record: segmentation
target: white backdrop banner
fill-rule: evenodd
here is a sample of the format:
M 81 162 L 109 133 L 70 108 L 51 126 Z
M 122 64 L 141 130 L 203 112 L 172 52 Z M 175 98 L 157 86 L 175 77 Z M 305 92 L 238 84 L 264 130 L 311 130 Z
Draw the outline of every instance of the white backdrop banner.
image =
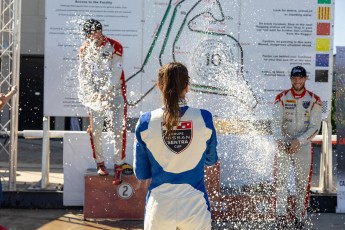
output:
M 129 104 L 136 105 L 129 108 L 129 117 L 138 117 L 139 112 L 153 109 L 161 105 L 157 89 L 149 90 L 154 86 L 158 69 L 161 65 L 174 60 L 185 63 L 189 68 L 192 81 L 192 91 L 189 95 L 190 106 L 205 107 L 212 111 L 215 116 L 233 119 L 270 119 L 272 106 L 276 94 L 284 89 L 290 88 L 289 74 L 292 67 L 298 65 L 304 66 L 308 73 L 307 88 L 318 94 L 323 102 L 323 116 L 329 113 L 331 106 L 332 74 L 333 21 L 334 3 L 330 0 L 314 1 L 304 0 L 280 1 L 263 0 L 259 1 L 251 0 L 183 0 L 179 1 L 165 0 L 116 0 L 108 1 L 46 0 L 45 42 L 45 74 L 44 115 L 49 116 L 86 116 L 86 111 L 77 96 L 77 84 L 78 50 L 83 41 L 80 31 L 83 21 L 92 17 L 103 23 L 104 34 L 120 41 L 124 46 L 124 66 L 127 83 Z
M 124 65 L 130 118 L 137 118 L 141 112 L 151 110 L 161 106 L 160 94 L 155 86 L 158 70 L 163 64 L 173 61 L 181 62 L 187 65 L 192 82 L 191 91 L 187 94 L 189 106 L 207 108 L 221 122 L 217 124 L 219 135 L 219 152 L 222 160 L 221 169 L 221 180 L 224 186 L 255 183 L 259 180 L 272 180 L 274 147 L 271 139 L 258 131 L 250 132 L 247 124 L 260 124 L 268 128 L 275 96 L 281 91 L 292 87 L 289 78 L 291 68 L 297 65 L 305 66 L 308 74 L 307 88 L 319 95 L 323 102 L 323 117 L 327 116 L 331 111 L 334 0 L 288 0 L 232 0 L 116 0 L 106 1 L 72 0 L 46 0 L 45 49 L 44 116 L 87 116 L 86 110 L 79 100 L 77 94 L 78 89 L 77 72 L 79 59 L 78 52 L 84 38 L 81 34 L 81 26 L 86 19 L 93 18 L 102 22 L 104 34 L 121 42 L 124 47 Z M 253 161 L 253 156 L 260 156 L 260 161 Z M 133 151 L 131 147 L 127 147 L 127 152 Z M 272 166 L 264 169 L 267 164 Z M 129 139 L 127 146 L 131 146 Z M 241 176 L 248 171 L 252 172 Z

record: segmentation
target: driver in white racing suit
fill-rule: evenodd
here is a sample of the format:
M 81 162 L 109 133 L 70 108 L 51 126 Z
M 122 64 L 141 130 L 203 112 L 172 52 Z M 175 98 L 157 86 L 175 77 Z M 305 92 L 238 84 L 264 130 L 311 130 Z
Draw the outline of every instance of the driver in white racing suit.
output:
M 292 88 L 284 91 L 276 96 L 272 127 L 273 134 L 278 144 L 279 151 L 276 157 L 275 173 L 276 189 L 276 204 L 277 224 L 279 229 L 286 227 L 287 223 L 286 219 L 288 194 L 287 181 L 291 162 L 294 166 L 296 190 L 297 190 L 295 218 L 295 227 L 299 229 L 303 228 L 305 212 L 308 204 L 311 177 L 312 175 L 312 169 L 313 155 L 311 145 L 312 138 L 319 133 L 321 121 L 321 101 L 318 96 L 305 88 L 305 82 L 307 78 L 306 70 L 302 66 L 297 66 L 292 69 L 290 77 Z
M 121 183 L 121 173 L 133 174 L 133 170 L 131 166 L 125 163 L 126 137 L 126 120 L 127 116 L 126 89 L 123 67 L 123 46 L 117 41 L 107 37 L 102 34 L 102 26 L 100 22 L 93 19 L 88 19 L 83 26 L 83 30 L 86 40 L 80 49 L 80 62 L 78 78 L 80 86 L 80 90 L 79 94 L 82 101 L 89 109 L 90 125 L 89 129 L 91 145 L 94 159 L 97 164 L 98 175 L 104 176 L 109 174 L 105 166 L 103 149 L 102 144 L 102 133 L 104 126 L 104 122 L 107 122 L 107 126 L 111 133 L 111 137 L 114 142 L 114 148 L 115 152 L 114 161 L 114 175 L 113 184 L 117 185 Z

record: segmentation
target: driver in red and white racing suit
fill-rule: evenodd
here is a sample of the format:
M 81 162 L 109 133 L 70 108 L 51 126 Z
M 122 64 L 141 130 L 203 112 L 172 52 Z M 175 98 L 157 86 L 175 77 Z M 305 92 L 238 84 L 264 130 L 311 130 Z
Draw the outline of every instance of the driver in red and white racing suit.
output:
M 133 168 L 128 164 L 124 163 L 125 159 L 126 141 L 126 120 L 127 116 L 126 89 L 123 67 L 123 46 L 117 41 L 107 37 L 102 34 L 102 26 L 100 22 L 93 19 L 88 19 L 83 26 L 83 30 L 86 40 L 80 49 L 80 63 L 78 76 L 80 87 L 79 97 L 89 110 L 90 124 L 89 128 L 91 145 L 93 153 L 93 157 L 97 165 L 98 174 L 104 176 L 109 174 L 105 166 L 103 149 L 102 144 L 102 134 L 104 122 L 108 122 L 108 128 L 111 133 L 111 137 L 114 142 L 114 175 L 113 184 L 121 184 L 121 173 L 133 174 Z
M 287 182 L 291 161 L 294 167 L 296 189 L 297 191 L 295 217 L 295 226 L 298 230 L 304 226 L 304 216 L 308 203 L 311 177 L 312 175 L 312 169 L 313 155 L 311 147 L 311 142 L 314 136 L 319 133 L 321 121 L 321 101 L 318 96 L 305 88 L 305 83 L 307 76 L 306 71 L 302 66 L 297 66 L 292 69 L 290 77 L 292 85 L 291 89 L 282 92 L 276 96 L 272 127 L 273 134 L 278 144 L 279 151 L 276 157 L 275 179 L 276 181 L 276 206 L 277 222 L 279 229 L 285 227 L 287 223 L 286 219 L 288 191 L 287 186 Z

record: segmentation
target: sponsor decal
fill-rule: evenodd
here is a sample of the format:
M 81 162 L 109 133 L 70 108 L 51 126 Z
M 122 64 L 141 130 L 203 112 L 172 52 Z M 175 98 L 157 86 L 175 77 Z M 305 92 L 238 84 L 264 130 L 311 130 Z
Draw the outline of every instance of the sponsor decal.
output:
M 291 103 L 296 104 L 296 100 L 286 100 L 286 103 Z
M 296 100 L 286 100 L 285 103 L 285 109 L 295 109 L 296 105 Z
M 310 105 L 310 101 L 303 101 L 302 104 L 305 109 L 307 109 Z
M 193 136 L 193 125 L 192 121 L 180 121 L 177 127 L 174 127 L 174 128 L 170 136 L 168 138 L 165 134 L 166 132 L 166 128 L 162 121 L 161 126 L 163 140 L 166 146 L 173 152 L 177 154 L 178 154 L 185 150 L 190 144 L 192 140 Z
M 103 58 L 106 58 L 110 56 L 110 52 L 108 51 L 104 51 L 102 54 Z
M 297 104 L 286 104 L 285 107 L 285 109 L 295 109 L 296 105 Z

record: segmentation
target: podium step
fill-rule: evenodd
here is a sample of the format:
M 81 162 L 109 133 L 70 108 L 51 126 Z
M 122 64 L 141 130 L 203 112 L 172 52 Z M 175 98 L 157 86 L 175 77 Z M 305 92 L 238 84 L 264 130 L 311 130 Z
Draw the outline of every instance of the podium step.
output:
M 139 181 L 134 175 L 128 176 L 122 175 L 123 182 L 119 185 L 112 185 L 113 175 L 105 176 L 99 176 L 94 168 L 93 170 L 88 170 L 85 176 L 84 216 L 85 219 L 117 219 L 134 220 L 143 219 L 147 191 L 151 180 Z M 267 220 L 275 218 L 275 196 L 265 194 L 257 195 L 238 195 L 222 194 L 220 191 L 220 167 L 219 163 L 214 166 L 205 168 L 205 181 L 211 205 L 212 218 L 217 221 L 260 220 Z M 288 202 L 288 219 L 293 220 L 294 216 L 295 198 L 290 196 Z M 111 172 L 114 170 L 108 170 Z
M 113 185 L 112 183 L 113 175 L 103 176 L 99 176 L 95 170 L 88 170 L 84 177 L 85 181 L 84 209 L 83 211 L 85 219 L 121 219 L 136 220 L 144 218 L 144 207 L 145 209 L 146 196 L 150 180 L 142 181 L 137 180 L 134 175 L 129 176 L 123 175 L 122 178 L 123 182 L 119 185 Z M 111 173 L 114 170 L 108 169 Z
M 276 218 L 275 197 L 274 195 L 262 194 L 251 194 L 233 195 L 220 192 L 220 165 L 218 162 L 215 166 L 205 168 L 205 182 L 211 205 L 211 211 L 213 220 L 220 221 L 254 221 L 272 220 Z M 287 216 L 288 220 L 294 220 L 294 209 L 296 204 L 294 196 L 289 196 L 288 201 Z

